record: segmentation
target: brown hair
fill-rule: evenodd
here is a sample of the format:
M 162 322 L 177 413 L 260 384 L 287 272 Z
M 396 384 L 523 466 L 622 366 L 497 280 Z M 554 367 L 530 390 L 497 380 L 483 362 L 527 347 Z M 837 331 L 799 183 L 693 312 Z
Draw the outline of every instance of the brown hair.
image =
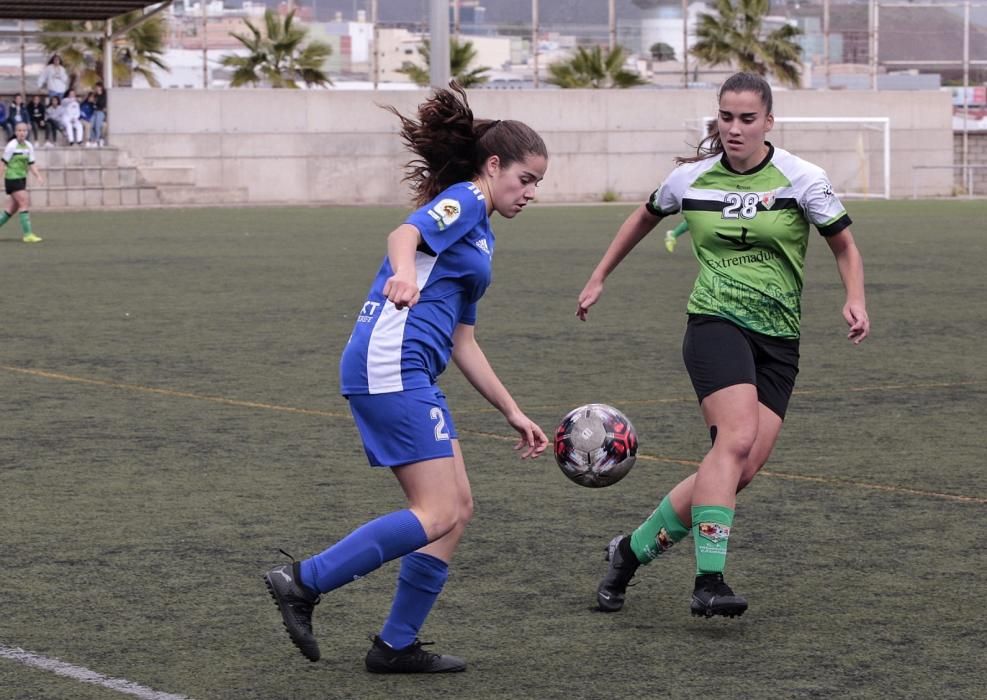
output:
M 773 107 L 773 100 L 771 88 L 767 81 L 760 75 L 747 72 L 740 72 L 733 75 L 722 84 L 718 93 L 718 102 L 725 92 L 753 92 L 759 96 L 767 114 L 771 114 Z M 708 135 L 698 144 L 695 156 L 687 157 L 675 157 L 675 163 L 680 164 L 696 162 L 723 153 L 724 150 L 715 121 L 710 126 Z
M 394 107 L 385 104 L 384 108 L 396 115 L 401 121 L 401 136 L 407 147 L 417 157 L 406 164 L 404 180 L 409 181 L 415 196 L 415 206 L 424 205 L 445 189 L 456 183 L 471 180 L 491 155 L 498 155 L 502 168 L 533 155 L 548 156 L 544 141 L 535 131 L 522 122 L 514 120 L 475 119 L 464 89 L 453 80 L 447 89 L 436 89 L 433 95 L 418 107 L 417 121 L 402 115 Z

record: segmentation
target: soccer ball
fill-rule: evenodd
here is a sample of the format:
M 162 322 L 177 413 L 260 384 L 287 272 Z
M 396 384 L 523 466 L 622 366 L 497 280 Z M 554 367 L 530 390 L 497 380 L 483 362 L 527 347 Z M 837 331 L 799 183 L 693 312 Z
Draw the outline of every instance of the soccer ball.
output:
M 604 404 L 588 404 L 574 409 L 563 418 L 555 433 L 554 448 L 556 461 L 566 477 L 580 485 L 593 488 L 610 486 L 623 478 L 635 464 L 638 445 L 636 431 L 626 416 L 614 407 Z

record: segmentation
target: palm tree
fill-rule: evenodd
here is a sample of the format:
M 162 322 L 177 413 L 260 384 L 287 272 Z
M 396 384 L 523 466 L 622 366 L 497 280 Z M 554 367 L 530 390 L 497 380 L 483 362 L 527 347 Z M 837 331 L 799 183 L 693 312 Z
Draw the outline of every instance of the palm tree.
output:
M 227 54 L 219 59 L 222 65 L 233 69 L 231 88 L 266 83 L 275 88 L 298 88 L 297 80 L 309 86 L 317 85 L 322 86 L 332 85 L 332 81 L 323 69 L 325 61 L 332 53 L 332 46 L 320 41 L 312 41 L 302 47 L 309 29 L 293 25 L 294 11 L 287 14 L 282 22 L 274 11 L 267 9 L 264 16 L 264 33 L 245 18 L 250 36 L 230 32 L 249 52 L 246 56 Z
M 580 46 L 575 55 L 568 60 L 549 65 L 550 77 L 545 81 L 565 88 L 627 88 L 648 83 L 637 74 L 623 69 L 626 56 L 625 50 L 619 46 L 605 52 L 599 45 L 588 50 Z
M 103 78 L 103 43 L 101 39 L 90 37 L 74 37 L 69 35 L 84 32 L 104 32 L 106 23 L 99 21 L 82 21 L 52 20 L 40 22 L 42 34 L 39 40 L 47 53 L 58 53 L 68 73 L 75 76 L 81 89 L 88 89 Z M 129 30 L 112 42 L 113 61 L 112 70 L 114 85 L 132 85 L 133 76 L 139 73 L 152 87 L 159 87 L 160 83 L 155 76 L 154 68 L 169 72 L 169 68 L 162 59 L 167 31 L 167 21 L 163 15 L 155 15 Z M 115 19 L 115 26 L 128 26 L 141 18 L 142 12 L 137 10 Z M 50 36 L 44 32 L 60 33 Z
M 453 79 L 466 89 L 488 82 L 489 78 L 483 74 L 490 70 L 488 67 L 470 68 L 477 55 L 477 51 L 471 41 L 461 42 L 453 36 L 450 40 L 450 70 Z M 426 88 L 430 83 L 430 41 L 426 38 L 417 50 L 424 63 L 425 68 L 410 62 L 405 62 L 397 72 L 408 75 L 418 85 Z
M 708 65 L 735 64 L 742 70 L 756 73 L 763 76 L 770 72 L 784 84 L 798 87 L 801 70 L 801 48 L 794 40 L 802 31 L 787 24 L 769 33 L 764 30 L 763 21 L 770 8 L 770 0 L 716 0 L 717 15 L 701 14 L 695 33 L 699 40 L 689 52 Z

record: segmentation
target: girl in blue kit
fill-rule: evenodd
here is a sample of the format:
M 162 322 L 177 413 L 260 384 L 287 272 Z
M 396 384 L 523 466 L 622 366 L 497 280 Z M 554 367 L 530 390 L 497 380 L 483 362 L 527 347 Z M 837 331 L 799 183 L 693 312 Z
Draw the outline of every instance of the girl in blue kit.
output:
M 496 245 L 489 218 L 495 212 L 510 220 L 532 200 L 547 168 L 547 148 L 538 134 L 520 121 L 474 119 L 463 89 L 453 83 L 419 106 L 417 122 L 388 107 L 401 120 L 403 140 L 417 157 L 406 168 L 419 208 L 387 237 L 387 253 L 360 311 L 340 364 L 341 392 L 346 396 L 371 465 L 391 468 L 406 495 L 408 507 L 369 521 L 326 550 L 306 560 L 276 567 L 265 574 L 265 583 L 278 606 L 290 638 L 308 660 L 317 661 L 321 656 L 312 628 L 312 612 L 322 595 L 365 575 L 393 559 L 402 558 L 397 588 L 390 614 L 365 658 L 366 669 L 378 673 L 434 673 L 466 670 L 463 659 L 424 650 L 417 634 L 448 576 L 448 564 L 473 513 L 472 495 L 455 427 L 437 380 L 451 358 L 478 392 L 499 410 L 521 437 L 516 446 L 523 458 L 538 457 L 549 443 L 542 429 L 523 413 L 489 364 L 474 335 L 478 303 L 491 281 L 491 263 Z

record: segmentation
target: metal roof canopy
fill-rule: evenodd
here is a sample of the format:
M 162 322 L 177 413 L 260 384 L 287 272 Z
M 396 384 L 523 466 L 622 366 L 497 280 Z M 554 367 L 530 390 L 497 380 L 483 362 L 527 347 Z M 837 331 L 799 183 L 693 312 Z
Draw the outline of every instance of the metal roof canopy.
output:
M 3 0 L 0 4 L 0 19 L 35 20 L 105 20 L 154 5 L 160 4 L 161 0 Z

